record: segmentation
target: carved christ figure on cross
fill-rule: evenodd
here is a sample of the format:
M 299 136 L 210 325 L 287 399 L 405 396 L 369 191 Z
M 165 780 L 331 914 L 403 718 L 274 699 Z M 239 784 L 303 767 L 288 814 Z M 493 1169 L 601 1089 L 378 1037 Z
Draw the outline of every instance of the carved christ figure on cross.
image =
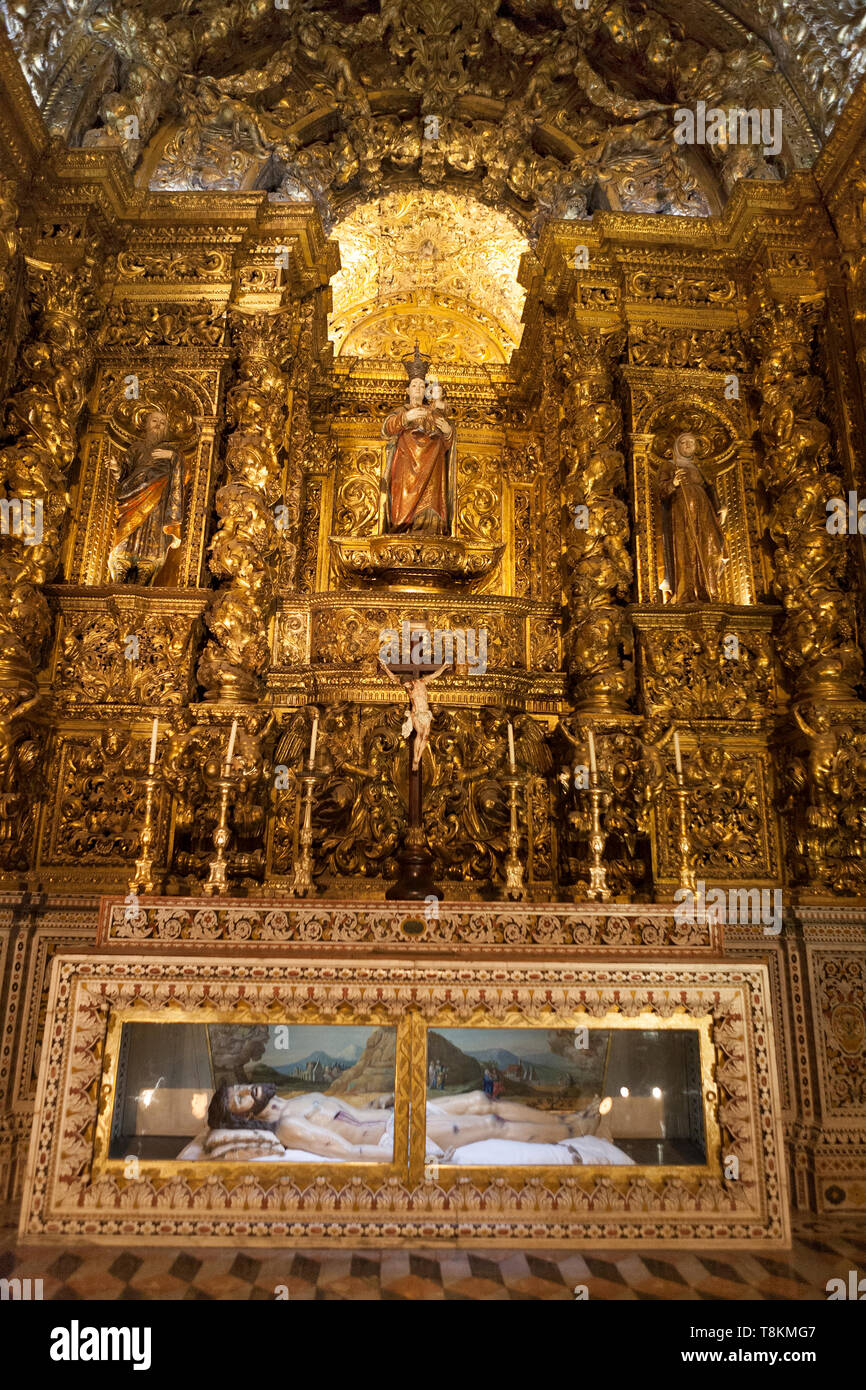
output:
M 423 752 L 428 742 L 432 724 L 432 713 L 429 707 L 427 685 L 441 675 L 450 663 L 445 663 L 436 670 L 423 677 L 419 676 L 398 678 L 380 657 L 380 664 L 392 682 L 403 687 L 409 700 L 409 711 L 403 727 L 404 736 L 409 736 L 414 729 L 415 737 L 411 770 L 415 772 L 420 766 Z

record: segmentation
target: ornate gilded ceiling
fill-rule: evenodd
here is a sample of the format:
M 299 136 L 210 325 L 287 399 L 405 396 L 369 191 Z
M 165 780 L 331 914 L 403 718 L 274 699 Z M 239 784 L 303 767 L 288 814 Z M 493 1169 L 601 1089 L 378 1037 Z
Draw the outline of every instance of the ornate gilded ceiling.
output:
M 410 350 L 415 339 L 438 363 L 505 362 L 520 339 L 524 292 L 517 282 L 518 263 L 528 244 L 507 216 L 463 194 L 404 187 L 358 205 L 334 230 L 339 241 L 342 268 L 332 281 L 333 299 L 330 332 L 337 354 L 370 357 L 398 357 Z
M 138 0 L 0 0 L 12 41 L 50 131 L 75 146 L 118 148 L 138 181 L 156 189 L 267 189 L 283 198 L 316 201 L 328 223 L 339 219 L 344 203 L 377 196 L 401 180 L 473 192 L 524 217 L 530 237 L 547 217 L 582 217 L 599 207 L 700 216 L 718 210 L 740 177 L 774 178 L 810 163 L 866 63 L 862 38 L 866 11 L 852 0 L 786 5 L 777 0 L 689 0 L 628 1 L 544 0 L 344 0 L 337 4 L 299 4 L 297 0 Z M 758 147 L 684 147 L 674 140 L 674 111 L 702 100 L 726 109 L 770 107 L 783 113 L 782 149 L 768 156 Z

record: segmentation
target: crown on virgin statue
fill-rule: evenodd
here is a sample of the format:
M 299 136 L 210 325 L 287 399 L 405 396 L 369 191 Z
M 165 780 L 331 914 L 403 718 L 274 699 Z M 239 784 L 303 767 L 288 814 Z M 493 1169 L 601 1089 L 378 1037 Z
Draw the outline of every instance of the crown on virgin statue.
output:
M 414 356 L 404 355 L 401 360 L 406 370 L 410 382 L 416 378 L 425 379 L 432 359 L 429 355 L 420 353 L 417 339 L 414 346 Z

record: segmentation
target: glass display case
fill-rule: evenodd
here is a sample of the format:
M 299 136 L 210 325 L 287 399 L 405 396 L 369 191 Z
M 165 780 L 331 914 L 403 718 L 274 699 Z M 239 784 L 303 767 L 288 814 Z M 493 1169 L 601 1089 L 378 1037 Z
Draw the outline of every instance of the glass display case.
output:
M 436 1027 L 408 1017 L 399 1026 L 119 1020 L 106 1158 L 109 1162 L 222 1163 L 384 1164 L 404 1173 L 414 1161 L 438 1167 L 585 1166 L 706 1167 L 719 1146 L 711 1106 L 711 1052 L 706 1019 L 654 1027 L 610 1016 L 607 1020 L 580 1021 L 569 1027 Z M 416 1039 L 404 1049 L 408 1060 L 398 1069 L 398 1034 Z M 407 1123 L 414 1097 L 413 1118 L 423 1109 L 423 1125 Z
M 109 1159 L 331 1163 L 335 1162 L 390 1163 L 394 1158 L 396 1028 L 300 1025 L 122 1022 L 109 1143 Z
M 642 1029 L 580 1026 L 568 1029 L 510 1028 L 430 1028 L 427 1034 L 426 1159 L 484 1166 L 587 1164 L 596 1165 L 704 1165 L 708 1158 L 703 1104 L 700 1031 L 694 1027 Z

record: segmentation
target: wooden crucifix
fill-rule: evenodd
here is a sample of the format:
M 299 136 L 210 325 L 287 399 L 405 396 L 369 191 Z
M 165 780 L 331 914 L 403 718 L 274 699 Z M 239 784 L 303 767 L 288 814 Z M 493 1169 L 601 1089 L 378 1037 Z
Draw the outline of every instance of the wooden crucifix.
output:
M 409 743 L 408 822 L 404 845 L 398 856 L 400 871 L 397 881 L 388 888 L 385 895 L 388 900 L 424 900 L 431 896 L 441 899 L 444 893 L 432 882 L 433 859 L 426 844 L 423 826 L 423 801 L 422 758 L 429 739 L 433 716 L 429 706 L 427 688 L 451 663 L 445 663 L 436 669 L 431 663 L 387 664 L 380 658 L 380 664 L 392 681 L 403 688 L 409 701 L 409 710 L 402 730 Z

